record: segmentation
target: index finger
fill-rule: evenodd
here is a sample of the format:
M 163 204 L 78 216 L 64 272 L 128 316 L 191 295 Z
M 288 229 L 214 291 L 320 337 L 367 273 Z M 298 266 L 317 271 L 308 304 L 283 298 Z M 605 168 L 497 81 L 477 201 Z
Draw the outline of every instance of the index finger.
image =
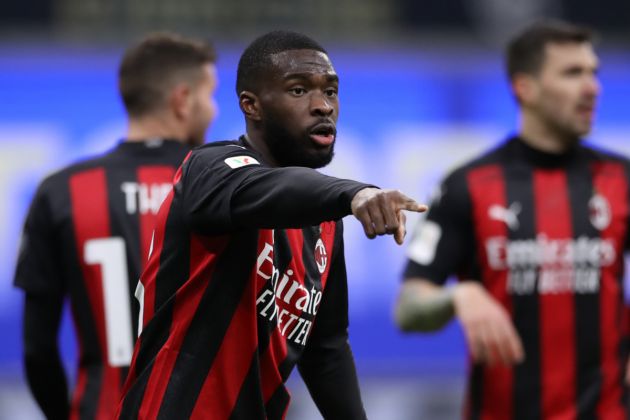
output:
M 428 210 L 428 206 L 427 205 L 418 203 L 414 200 L 409 198 L 404 202 L 402 204 L 400 208 L 400 209 L 417 212 L 421 213 L 426 211 Z

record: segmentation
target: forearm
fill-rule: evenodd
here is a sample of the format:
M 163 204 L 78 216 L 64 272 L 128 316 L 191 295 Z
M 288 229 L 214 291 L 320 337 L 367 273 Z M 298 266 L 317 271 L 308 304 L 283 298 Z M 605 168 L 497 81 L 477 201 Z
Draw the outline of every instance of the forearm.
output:
M 453 297 L 453 288 L 430 285 L 426 280 L 418 281 L 410 280 L 404 284 L 395 308 L 395 320 L 400 329 L 404 331 L 414 331 L 429 332 L 438 330 L 442 328 L 453 319 L 455 313 Z
M 30 390 L 41 409 L 48 419 L 67 419 L 69 414 L 69 405 L 68 390 L 65 373 L 56 342 L 60 319 L 63 300 L 57 294 L 39 294 L 27 293 L 24 308 L 23 333 L 24 359 L 26 377 Z
M 320 348 L 313 353 L 316 357 L 301 361 L 298 367 L 300 373 L 309 390 L 311 395 L 323 418 L 328 419 L 365 419 L 366 415 L 363 406 L 353 357 L 349 344 L 345 340 L 339 347 L 326 349 Z
M 47 419 L 67 419 L 70 411 L 69 403 L 68 390 L 64 369 L 60 358 L 58 352 L 45 354 L 33 355 L 25 355 L 24 360 L 27 382 L 30 390 L 34 398 Z
M 273 228 L 288 228 L 316 224 L 326 221 L 339 219 L 350 214 L 352 197 L 360 190 L 372 186 L 354 181 L 330 177 L 306 168 L 291 167 L 272 170 L 264 169 L 252 174 L 236 191 L 232 199 L 232 214 L 236 224 L 250 227 Z

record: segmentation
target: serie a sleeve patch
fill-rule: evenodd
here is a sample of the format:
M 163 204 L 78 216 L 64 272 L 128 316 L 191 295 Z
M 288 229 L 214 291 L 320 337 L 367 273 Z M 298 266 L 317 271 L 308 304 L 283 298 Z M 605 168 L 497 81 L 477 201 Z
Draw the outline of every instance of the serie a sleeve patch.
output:
M 250 156 L 242 155 L 244 156 L 236 156 L 227 158 L 223 161 L 231 168 L 234 169 L 249 165 L 259 165 L 260 163 L 254 158 Z

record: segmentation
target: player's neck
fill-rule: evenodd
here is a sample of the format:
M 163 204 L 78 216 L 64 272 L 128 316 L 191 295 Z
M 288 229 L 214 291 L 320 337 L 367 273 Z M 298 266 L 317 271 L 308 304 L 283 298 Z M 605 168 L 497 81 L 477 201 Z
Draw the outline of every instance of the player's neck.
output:
M 183 129 L 170 119 L 152 116 L 153 117 L 135 118 L 129 120 L 126 136 L 126 140 L 132 142 L 139 142 L 157 138 L 166 139 L 171 139 L 183 141 L 185 139 L 186 135 Z
M 520 116 L 519 131 L 519 135 L 522 140 L 531 147 L 540 151 L 552 154 L 561 154 L 565 153 L 575 145 L 577 139 L 569 139 L 564 135 L 555 130 L 539 118 L 533 116 L 523 111 Z
M 260 131 L 247 127 L 246 142 L 257 152 L 261 154 L 266 162 L 270 165 L 275 167 L 279 166 L 271 153 L 263 137 L 263 135 Z

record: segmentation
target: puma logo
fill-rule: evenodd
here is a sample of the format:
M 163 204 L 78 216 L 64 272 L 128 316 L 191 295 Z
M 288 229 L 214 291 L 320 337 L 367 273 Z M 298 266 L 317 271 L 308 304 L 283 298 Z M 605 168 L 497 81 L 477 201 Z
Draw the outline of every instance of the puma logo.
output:
M 521 206 L 519 202 L 514 202 L 507 208 L 497 204 L 490 206 L 488 210 L 488 215 L 490 219 L 504 222 L 508 227 L 512 231 L 519 229 L 520 224 L 518 220 L 518 215 L 521 211 Z

